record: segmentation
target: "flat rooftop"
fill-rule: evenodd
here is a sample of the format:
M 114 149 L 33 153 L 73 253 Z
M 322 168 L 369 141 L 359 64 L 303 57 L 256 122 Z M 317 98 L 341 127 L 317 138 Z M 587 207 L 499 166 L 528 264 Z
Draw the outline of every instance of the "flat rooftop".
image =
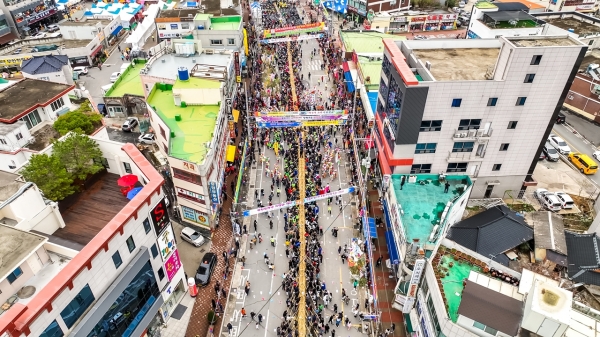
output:
M 105 227 L 107 223 L 125 207 L 129 201 L 120 191 L 117 181 L 121 176 L 109 173 L 104 173 L 100 179 L 89 188 L 81 193 L 76 202 L 66 209 L 61 211 L 65 224 L 65 228 L 61 228 L 54 232 L 53 236 L 85 246 Z
M 177 78 L 177 69 L 180 67 L 187 67 L 189 71 L 197 64 L 203 64 L 219 66 L 228 66 L 231 58 L 233 54 L 210 54 L 202 53 L 189 57 L 181 57 L 170 54 L 164 55 L 152 63 L 148 72 L 148 76 L 152 76 L 176 80 Z
M 567 35 L 563 37 L 540 37 L 533 39 L 506 38 L 510 41 L 517 47 L 538 47 L 561 46 L 572 46 L 580 44 L 578 41 L 570 39 Z
M 155 108 L 156 113 L 175 135 L 170 141 L 169 155 L 173 157 L 195 163 L 200 164 L 204 161 L 207 151 L 204 144 L 212 140 L 212 132 L 214 131 L 220 108 L 218 105 L 199 105 L 183 107 L 176 106 L 174 103 L 173 93 L 172 89 L 163 90 L 159 90 L 155 87 L 147 99 L 148 103 Z M 174 88 L 179 88 L 186 89 L 195 88 L 199 89 L 220 87 L 220 82 L 212 80 L 191 77 L 187 82 L 176 81 Z M 181 115 L 181 121 L 175 121 L 175 115 Z
M 7 275 L 16 269 L 19 264 L 32 253 L 41 247 L 46 240 L 45 237 L 16 229 L 9 226 L 0 225 L 0 280 L 4 280 Z
M 392 176 L 392 183 L 396 199 L 404 213 L 401 217 L 402 223 L 405 230 L 407 242 L 412 242 L 417 238 L 421 244 L 428 243 L 434 226 L 440 224 L 440 219 L 447 203 L 456 197 L 459 197 L 470 184 L 470 180 L 468 176 L 458 175 L 449 175 L 445 177 L 450 184 L 449 193 L 444 193 L 444 183 L 439 181 L 439 175 L 431 174 L 416 174 L 417 178 L 416 182 L 412 183 L 408 181 L 408 175 L 405 175 L 406 180 L 404 185 L 401 190 L 401 179 L 403 175 L 396 174 Z M 433 244 L 440 238 L 435 238 Z M 443 232 L 442 227 L 438 232 Z
M 114 83 L 112 87 L 106 92 L 105 97 L 122 97 L 126 94 L 140 96 L 145 96 L 141 79 L 139 75 L 145 64 L 136 64 L 138 65 L 133 64 L 128 68 L 125 71 L 120 77 L 118 81 Z
M 71 86 L 64 84 L 40 80 L 26 78 L 5 89 L 0 92 L 0 121 L 5 120 L 11 120 L 28 109 L 37 105 L 46 105 L 49 101 L 62 94 L 65 94 L 73 88 Z
M 594 25 L 577 19 L 573 17 L 566 17 L 561 19 L 560 18 L 552 19 L 543 19 L 548 23 L 563 29 L 566 30 L 573 29 L 575 34 L 582 36 L 583 35 L 591 34 L 600 33 L 600 26 Z
M 59 26 L 66 26 L 64 27 L 73 26 L 77 27 L 80 26 L 94 26 L 98 24 L 99 23 L 103 25 L 101 26 L 106 26 L 112 22 L 111 20 L 93 19 L 85 19 L 87 20 L 79 21 L 64 21 L 59 23 Z
M 194 9 L 179 9 L 161 10 L 158 15 L 159 18 L 187 18 L 189 14 L 193 17 L 201 11 L 198 7 Z
M 393 35 L 376 32 L 366 32 L 342 31 L 340 33 L 341 39 L 348 51 L 354 50 L 358 53 L 380 53 L 382 56 L 384 52 L 383 39 L 390 39 L 395 41 L 406 40 L 406 36 Z
M 78 48 L 87 46 L 92 40 L 91 39 L 87 40 L 71 40 L 63 39 L 62 41 L 58 42 L 51 43 L 49 42 L 39 42 L 37 41 L 27 46 L 23 46 L 22 48 L 24 48 L 43 45 L 50 45 L 55 44 L 60 46 L 66 49 L 73 48 Z
M 381 76 L 382 61 L 373 60 L 375 61 L 370 61 L 364 57 L 359 57 L 359 65 L 362 70 L 364 78 L 370 77 L 370 83 L 365 83 L 365 86 L 370 90 L 378 90 Z
M 413 49 L 413 52 L 417 58 L 421 59 L 424 65 L 427 61 L 431 62 L 431 73 L 437 81 L 474 80 L 486 80 L 486 73 L 490 70 L 494 69 L 500 50 L 499 48 L 444 48 L 442 49 Z
M 0 186 L 4 186 L 13 182 L 20 177 L 20 175 L 0 170 Z
M 222 17 L 213 17 L 210 19 L 211 25 L 211 30 L 239 30 L 241 21 L 241 16 L 224 16 Z

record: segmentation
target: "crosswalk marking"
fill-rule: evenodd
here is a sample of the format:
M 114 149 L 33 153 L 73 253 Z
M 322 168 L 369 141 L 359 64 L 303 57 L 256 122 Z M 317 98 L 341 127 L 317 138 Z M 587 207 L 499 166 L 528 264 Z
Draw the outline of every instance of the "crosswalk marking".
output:
M 304 66 L 304 68 L 311 70 L 321 70 L 321 64 L 324 63 L 320 60 L 311 60 L 313 61 L 309 61 L 307 65 L 306 63 Z

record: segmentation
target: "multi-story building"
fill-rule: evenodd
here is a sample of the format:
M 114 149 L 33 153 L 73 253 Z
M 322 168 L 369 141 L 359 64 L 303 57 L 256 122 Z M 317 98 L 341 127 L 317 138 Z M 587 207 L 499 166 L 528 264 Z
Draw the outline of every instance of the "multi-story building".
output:
M 10 308 L 0 314 L 0 336 L 24 336 L 101 335 L 138 336 L 152 333 L 158 324 L 167 321 L 186 290 L 183 270 L 175 243 L 174 233 L 167 213 L 162 187 L 164 180 L 134 145 L 117 143 L 100 138 L 94 138 L 102 152 L 105 171 L 98 173 L 92 187 L 74 198 L 68 206 L 60 210 L 64 222 L 53 227 L 40 224 L 24 229 L 29 223 L 18 220 L 11 212 L 2 210 L 4 225 L 0 225 L 0 232 L 5 240 L 0 255 L 5 262 L 0 271 L 0 287 L 8 292 Z M 135 174 L 142 189 L 132 200 L 128 200 L 116 182 L 124 174 Z M 26 183 L 10 200 L 1 204 L 12 206 L 27 200 L 18 192 L 29 193 L 36 192 L 33 185 Z M 22 243 L 12 249 L 3 249 L 18 242 Z M 21 212 L 28 206 L 21 205 Z M 96 200 L 104 200 L 100 206 Z M 31 229 L 36 233 L 27 233 Z
M 0 117 L 0 169 L 12 172 L 21 167 L 27 162 L 32 152 L 25 147 L 33 141 L 35 133 L 46 125 L 51 124 L 61 115 L 69 111 L 72 106 L 68 94 L 74 89 L 74 85 L 70 85 L 35 79 L 26 78 L 11 85 L 0 91 L 0 106 L 2 106 L 2 113 Z
M 43 25 L 47 25 L 58 21 L 61 14 L 57 9 L 54 1 L 44 0 L 4 0 L 0 2 L 0 9 L 5 15 L 8 25 L 12 31 L 22 38 L 38 31 Z
M 3 45 L 8 43 L 16 38 L 15 34 L 11 32 L 11 29 L 9 25 L 9 21 L 3 11 L 0 11 L 0 45 Z
M 376 113 L 376 139 L 384 148 L 378 159 L 393 173 L 408 174 L 425 173 L 468 174 L 474 182 L 471 198 L 502 197 L 506 191 L 518 191 L 535 184 L 531 177 L 542 148 L 565 98 L 569 84 L 573 79 L 587 49 L 586 45 L 569 36 L 533 36 L 529 37 L 501 37 L 495 40 L 472 39 L 462 40 L 420 40 L 395 42 L 384 40 L 385 49 Z

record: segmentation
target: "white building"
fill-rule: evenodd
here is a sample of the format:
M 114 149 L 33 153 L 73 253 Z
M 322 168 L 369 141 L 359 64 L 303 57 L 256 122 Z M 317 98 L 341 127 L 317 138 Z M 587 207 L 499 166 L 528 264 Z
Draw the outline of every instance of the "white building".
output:
M 383 154 L 379 160 L 389 166 L 392 173 L 407 174 L 444 172 L 448 174 L 465 173 L 471 176 L 473 187 L 471 198 L 502 197 L 507 190 L 517 192 L 535 184 L 531 177 L 543 145 L 551 130 L 554 118 L 562 105 L 568 88 L 587 49 L 586 45 L 569 36 L 534 36 L 530 37 L 502 37 L 495 39 L 384 41 L 385 49 L 377 107 L 376 139 L 383 144 Z
M 503 35 L 507 37 L 518 36 L 551 35 L 545 32 L 550 28 L 543 21 L 529 14 L 529 8 L 524 4 L 517 2 L 511 2 L 507 3 L 499 2 L 489 2 L 483 1 L 475 4 L 473 7 L 467 34 L 467 38 L 480 38 L 485 39 L 496 38 Z M 568 32 L 560 30 L 564 36 Z M 559 36 L 559 33 L 554 34 Z
M 21 167 L 26 163 L 33 151 L 26 148 L 27 144 L 33 141 L 35 133 L 46 125 L 51 124 L 61 115 L 71 110 L 72 106 L 68 94 L 74 89 L 74 85 L 70 85 L 35 79 L 26 78 L 0 90 L 0 105 L 2 112 L 0 116 L 0 169 L 12 172 Z
M 60 211 L 65 223 L 51 233 L 26 233 L 17 228 L 20 223 L 7 216 L 7 225 L 0 225 L 1 237 L 19 236 L 29 241 L 14 251 L 0 248 L 0 256 L 11 259 L 11 266 L 1 270 L 1 281 L 8 280 L 13 289 L 7 293 L 13 302 L 11 308 L 0 315 L 0 336 L 80 335 L 101 334 L 108 330 L 121 335 L 139 336 L 167 320 L 186 290 L 183 270 L 175 244 L 173 229 L 167 214 L 161 187 L 165 181 L 132 143 L 125 145 L 107 140 L 105 132 L 94 137 L 102 152 L 105 169 L 92 189 L 95 197 L 106 201 L 106 208 L 98 212 L 70 212 L 71 208 Z M 134 174 L 143 188 L 131 201 L 127 199 L 116 184 L 117 179 L 124 174 Z M 77 197 L 75 208 L 94 210 L 86 194 Z M 26 298 L 12 297 L 18 290 L 31 296 Z M 135 319 L 124 320 L 126 313 Z M 20 195 L 13 203 L 25 195 Z
M 69 62 L 69 59 L 67 55 L 47 55 L 45 56 L 35 56 L 30 59 L 24 60 L 21 65 L 21 70 L 25 78 L 35 79 L 71 85 L 74 83 L 73 78 L 73 72 Z

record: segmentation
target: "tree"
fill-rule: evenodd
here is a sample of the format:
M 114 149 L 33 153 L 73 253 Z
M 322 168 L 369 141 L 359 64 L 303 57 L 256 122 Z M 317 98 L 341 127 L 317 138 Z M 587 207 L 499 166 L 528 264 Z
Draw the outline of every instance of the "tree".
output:
M 53 155 L 49 156 L 45 154 L 36 154 L 31 157 L 28 164 L 20 172 L 27 181 L 35 183 L 48 199 L 55 201 L 59 201 L 76 192 L 76 188 L 72 185 L 73 181 L 71 174 L 65 168 L 60 159 Z
M 56 131 L 62 136 L 71 131 L 81 132 L 89 135 L 95 130 L 95 126 L 99 124 L 102 118 L 100 114 L 93 112 L 88 101 L 82 103 L 79 109 L 67 113 L 59 117 L 55 122 L 53 126 Z
M 57 157 L 67 170 L 75 179 L 84 180 L 90 175 L 99 172 L 103 167 L 101 164 L 102 153 L 97 143 L 84 134 L 73 132 L 62 140 L 54 142 L 53 155 Z

